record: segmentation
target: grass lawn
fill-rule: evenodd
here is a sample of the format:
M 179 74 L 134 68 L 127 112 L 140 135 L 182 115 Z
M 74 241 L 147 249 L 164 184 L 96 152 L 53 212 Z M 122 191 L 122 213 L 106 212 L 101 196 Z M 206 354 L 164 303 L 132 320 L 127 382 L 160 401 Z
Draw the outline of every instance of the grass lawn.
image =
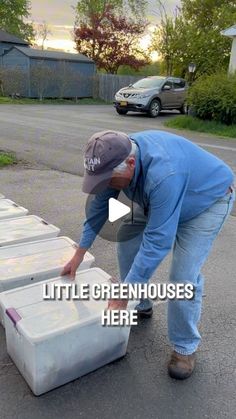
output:
M 9 153 L 3 152 L 0 151 L 0 167 L 2 167 L 16 163 L 16 159 L 13 155 Z
M 236 125 L 229 126 L 213 121 L 204 121 L 194 117 L 182 115 L 169 120 L 165 124 L 165 126 L 170 128 L 192 130 L 192 131 L 203 132 L 211 134 L 225 137 L 229 137 L 236 140 Z
M 64 104 L 73 105 L 91 105 L 106 104 L 106 102 L 100 99 L 86 98 L 78 99 L 77 102 L 75 100 L 69 99 L 45 99 L 41 101 L 38 99 L 32 99 L 26 98 L 14 99 L 10 97 L 4 97 L 0 96 L 0 104 L 52 104 L 61 104 L 66 105 Z

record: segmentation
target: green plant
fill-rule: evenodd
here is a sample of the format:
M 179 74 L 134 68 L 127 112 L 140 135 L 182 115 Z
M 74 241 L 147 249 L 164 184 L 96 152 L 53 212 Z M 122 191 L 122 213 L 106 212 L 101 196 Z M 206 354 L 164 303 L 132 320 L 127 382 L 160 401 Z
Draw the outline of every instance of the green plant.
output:
M 236 4 L 235 0 L 179 0 L 179 6 L 175 9 L 171 15 L 166 5 L 167 1 L 161 0 L 155 0 L 156 6 L 156 13 L 158 16 L 158 24 L 153 34 L 151 48 L 159 53 L 164 64 L 164 69 L 167 74 L 185 78 L 189 78 L 188 67 L 190 62 L 196 63 L 196 70 L 194 74 L 195 79 L 202 75 L 214 73 L 222 68 L 226 70 L 228 68 L 232 39 L 221 35 L 221 31 L 235 24 L 236 20 Z
M 220 122 L 227 125 L 236 124 L 236 74 L 232 75 L 228 75 L 225 73 L 221 72 L 214 74 L 200 77 L 192 86 L 189 90 L 187 102 L 189 106 L 194 109 L 194 112 L 198 118 L 205 120 L 211 120 Z
M 7 165 L 11 165 L 15 163 L 16 163 L 16 159 L 15 158 L 12 154 L 3 152 L 0 152 L 0 167 L 2 167 Z
M 219 122 L 213 121 L 205 121 L 198 118 L 193 117 L 184 115 L 180 115 L 169 120 L 164 124 L 166 127 L 181 130 L 189 130 L 198 132 L 202 132 L 222 137 L 227 137 L 232 139 L 236 139 L 236 124 L 232 125 L 226 125 Z

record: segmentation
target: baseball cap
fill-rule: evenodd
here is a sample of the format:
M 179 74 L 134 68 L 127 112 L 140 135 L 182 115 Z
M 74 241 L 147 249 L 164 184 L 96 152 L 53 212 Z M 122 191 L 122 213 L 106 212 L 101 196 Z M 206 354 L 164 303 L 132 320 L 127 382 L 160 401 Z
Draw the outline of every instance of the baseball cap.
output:
M 87 144 L 84 156 L 84 169 L 85 167 L 84 178 L 82 188 L 83 192 L 90 194 L 95 194 L 104 190 L 109 184 L 112 175 L 113 169 L 126 159 L 130 153 L 132 146 L 131 141 L 126 133 L 115 131 L 101 131 L 92 135 Z

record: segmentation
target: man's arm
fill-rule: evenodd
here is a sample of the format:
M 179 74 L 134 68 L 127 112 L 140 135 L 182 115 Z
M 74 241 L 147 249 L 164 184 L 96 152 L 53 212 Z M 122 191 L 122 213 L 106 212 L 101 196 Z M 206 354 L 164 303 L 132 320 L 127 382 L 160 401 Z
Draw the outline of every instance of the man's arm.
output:
M 94 196 L 94 198 L 91 202 L 87 211 L 87 217 L 84 223 L 81 239 L 79 243 L 79 248 L 90 248 L 97 235 L 105 223 L 108 217 L 108 202 L 111 197 L 116 199 L 119 195 L 120 191 L 116 190 L 112 188 L 107 188 L 105 191 Z
M 108 202 L 111 197 L 117 198 L 119 194 L 119 191 L 111 188 L 107 188 L 104 192 L 96 195 L 90 204 L 87 213 L 87 218 L 84 224 L 82 236 L 77 249 L 74 255 L 70 261 L 66 264 L 61 273 L 61 275 L 69 275 L 74 280 L 76 272 L 82 262 L 84 258 L 85 253 L 91 246 L 97 235 L 105 223 L 108 217 Z
M 174 174 L 169 176 L 151 192 L 150 199 L 150 206 L 148 222 L 144 231 L 143 238 L 140 248 L 135 258 L 131 268 L 125 280 L 125 283 L 146 283 L 151 277 L 155 270 L 167 254 L 171 249 L 176 233 L 178 225 L 181 208 L 187 184 L 187 174 Z

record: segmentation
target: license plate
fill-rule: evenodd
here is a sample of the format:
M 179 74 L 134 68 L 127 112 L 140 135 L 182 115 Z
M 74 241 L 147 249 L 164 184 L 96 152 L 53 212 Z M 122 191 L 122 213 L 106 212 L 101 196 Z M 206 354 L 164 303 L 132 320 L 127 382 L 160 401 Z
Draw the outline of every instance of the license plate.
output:
M 121 101 L 120 104 L 120 106 L 127 106 L 127 102 L 125 101 Z

